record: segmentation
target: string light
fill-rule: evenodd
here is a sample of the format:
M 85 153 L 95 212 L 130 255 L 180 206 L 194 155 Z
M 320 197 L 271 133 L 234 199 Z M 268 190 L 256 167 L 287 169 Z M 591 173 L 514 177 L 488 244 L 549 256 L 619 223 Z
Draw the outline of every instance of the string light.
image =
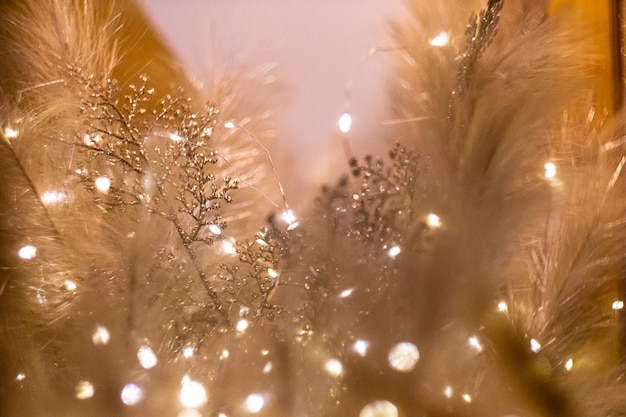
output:
M 177 134 L 173 133 L 169 133 L 169 137 L 172 141 L 177 142 L 181 142 L 183 139 L 183 137 L 182 137 Z
M 353 292 L 353 290 L 355 289 L 351 288 L 342 291 L 339 296 L 341 298 L 346 298 L 350 296 Z
M 360 412 L 359 417 L 398 417 L 398 410 L 396 406 L 392 403 L 387 401 L 376 401 L 366 405 Z
M 242 332 L 243 332 L 249 327 L 249 323 L 248 320 L 244 319 L 242 319 L 237 322 L 236 327 L 237 331 Z
M 197 408 L 205 404 L 207 400 L 207 396 L 206 391 L 203 385 L 199 382 L 192 380 L 185 374 L 181 382 L 182 387 L 181 388 L 179 398 L 181 405 L 185 408 Z
M 103 177 L 98 177 L 95 181 L 95 186 L 98 191 L 105 194 L 108 192 L 111 186 L 111 180 L 107 177 L 101 176 Z
M 193 357 L 194 355 L 194 348 L 189 346 L 183 349 L 183 357 L 187 359 L 189 359 Z
M 537 340 L 533 338 L 533 339 L 530 340 L 530 350 L 536 353 L 537 353 L 541 350 L 542 346 Z
M 18 252 L 18 256 L 22 259 L 26 260 L 30 260 L 34 258 L 37 254 L 37 250 L 35 246 L 31 245 L 26 245 L 21 248 L 20 248 Z
M 554 179 L 556 176 L 557 171 L 556 166 L 553 162 L 548 162 L 544 164 L 545 172 L 545 178 L 550 179 Z
M 4 135 L 5 135 L 7 139 L 14 139 L 18 137 L 19 135 L 19 131 L 9 126 L 7 126 L 4 130 Z
M 77 284 L 73 281 L 69 280 L 65 280 L 64 283 L 64 288 L 68 291 L 75 291 L 77 288 Z
M 150 369 L 154 367 L 158 364 L 158 359 L 155 353 L 150 347 L 146 346 L 141 346 L 138 350 L 137 357 L 141 366 L 145 369 Z
M 214 224 L 210 224 L 212 225 L 209 225 L 209 230 L 212 234 L 216 235 L 220 235 L 222 232 L 221 228 L 218 226 Z
M 620 310 L 624 308 L 624 302 L 620 300 L 618 300 L 613 302 L 612 307 L 613 310 Z
M 245 407 L 248 412 L 254 413 L 258 413 L 263 408 L 265 404 L 265 400 L 262 394 L 254 393 L 249 395 L 246 399 L 245 403 Z
M 232 129 L 235 128 L 235 124 L 233 122 L 229 121 L 224 124 L 224 127 L 228 129 Z
M 448 397 L 446 398 L 451 398 L 453 394 L 453 388 L 450 386 L 446 386 L 444 390 L 444 396 Z
M 433 228 L 437 228 L 441 227 L 442 224 L 440 218 L 435 214 L 431 213 L 427 215 L 427 225 Z
M 85 400 L 91 398 L 95 395 L 95 389 L 92 383 L 85 380 L 81 380 L 77 385 L 75 390 L 76 398 L 81 400 Z
M 401 253 L 401 249 L 398 245 L 391 247 L 388 251 L 388 256 L 392 258 L 394 258 Z
M 339 128 L 342 133 L 347 133 L 350 131 L 352 123 L 352 118 L 350 114 L 349 113 L 345 113 L 339 118 L 338 125 Z
M 343 373 L 343 366 L 341 362 L 337 359 L 332 358 L 332 359 L 327 360 L 324 367 L 328 374 L 334 377 L 338 377 L 342 375 Z
M 462 398 L 465 402 L 470 403 L 472 402 L 472 398 L 470 394 L 466 393 L 464 393 L 463 395 L 462 393 Z
M 127 405 L 132 406 L 138 404 L 143 398 L 143 393 L 142 389 L 138 386 L 134 384 L 128 384 L 123 387 L 120 397 L 123 403 Z
M 292 210 L 287 210 L 282 212 L 281 216 L 283 219 L 288 225 L 287 230 L 289 231 L 295 229 L 299 224 Z
M 366 356 L 367 350 L 369 346 L 369 344 L 367 341 L 359 339 L 354 343 L 353 350 L 359 355 L 363 357 Z
M 449 42 L 449 35 L 445 32 L 440 32 L 440 33 L 429 41 L 430 45 L 437 47 L 442 47 L 448 44 Z
M 474 349 L 479 352 L 482 352 L 483 348 L 479 340 L 476 336 L 473 336 L 469 338 L 468 342 L 470 346 Z
M 111 338 L 110 333 L 107 328 L 101 325 L 98 325 L 92 334 L 92 342 L 96 345 L 105 345 L 109 343 L 110 339 Z
M 498 311 L 501 312 L 508 312 L 508 306 L 506 302 L 504 301 L 500 301 L 498 304 Z
M 46 191 L 48 192 L 44 192 L 41 196 L 41 200 L 44 205 L 50 205 L 60 203 L 67 201 L 67 196 L 64 192 Z
M 228 239 L 223 241 L 221 245 L 222 251 L 226 254 L 233 255 L 231 254 L 236 254 L 237 252 L 234 241 L 233 239 Z
M 271 268 L 267 268 L 269 269 L 267 271 L 269 276 L 274 279 L 278 277 L 278 272 Z
M 224 348 L 220 355 L 220 359 L 226 359 L 228 358 L 230 354 L 228 350 Z
M 388 355 L 388 361 L 390 366 L 394 369 L 401 372 L 409 372 L 414 369 L 420 357 L 418 349 L 413 343 L 407 342 L 403 342 L 394 346 L 390 351 Z
M 272 371 L 273 366 L 272 362 L 267 362 L 264 367 L 263 370 L 263 374 L 267 374 Z
M 572 358 L 570 358 L 566 361 L 565 365 L 565 369 L 568 371 L 571 371 L 574 363 Z
M 16 380 L 21 381 L 25 380 L 26 377 L 25 374 L 21 373 L 17 375 Z

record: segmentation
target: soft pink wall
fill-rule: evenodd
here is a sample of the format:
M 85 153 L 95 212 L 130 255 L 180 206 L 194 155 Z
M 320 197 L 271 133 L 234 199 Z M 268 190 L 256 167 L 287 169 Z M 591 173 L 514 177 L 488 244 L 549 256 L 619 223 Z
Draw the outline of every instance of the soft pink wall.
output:
M 285 105 L 280 111 L 278 131 L 281 149 L 273 152 L 291 204 L 297 207 L 300 199 L 309 198 L 322 180 L 334 181 L 338 174 L 346 171 L 341 136 L 337 128 L 337 121 L 343 111 L 344 91 L 347 80 L 354 76 L 353 99 L 353 128 L 349 135 L 354 154 L 360 155 L 369 151 L 385 149 L 380 142 L 389 140 L 381 123 L 387 118 L 385 87 L 390 62 L 388 54 L 378 53 L 363 64 L 358 63 L 372 46 L 390 46 L 388 19 L 400 10 L 398 0 L 140 0 L 144 7 L 187 67 L 190 74 L 200 79 L 208 72 L 215 57 L 232 66 L 245 62 L 257 65 L 276 64 L 286 94 L 279 96 Z

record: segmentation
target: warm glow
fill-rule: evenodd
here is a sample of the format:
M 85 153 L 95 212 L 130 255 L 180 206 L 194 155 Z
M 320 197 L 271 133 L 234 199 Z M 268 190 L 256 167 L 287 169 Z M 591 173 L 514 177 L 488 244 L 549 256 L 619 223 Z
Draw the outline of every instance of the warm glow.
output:
M 343 373 L 343 366 L 341 362 L 337 359 L 332 358 L 326 361 L 325 365 L 325 369 L 329 375 L 333 376 L 334 377 L 338 377 L 342 375 Z
M 503 312 L 508 312 L 508 306 L 506 302 L 504 301 L 502 301 L 498 303 L 498 311 Z
M 228 129 L 232 129 L 236 126 L 235 125 L 234 123 L 229 121 L 224 124 L 224 127 Z
M 212 234 L 216 235 L 220 235 L 222 232 L 221 228 L 218 226 L 214 224 L 210 224 L 212 225 L 209 225 L 209 230 Z
M 471 403 L 472 399 L 472 398 L 469 394 L 465 393 L 462 396 L 463 400 L 468 403 Z
M 544 174 L 547 179 L 554 179 L 556 176 L 557 171 L 555 163 L 549 162 L 544 165 L 545 170 L 545 174 Z
M 392 258 L 394 258 L 401 253 L 401 249 L 398 245 L 391 247 L 388 252 L 388 256 Z
M 268 268 L 267 273 L 268 271 L 268 275 L 272 278 L 277 278 L 279 274 L 278 273 L 278 272 L 271 268 Z
M 123 387 L 121 394 L 121 399 L 124 404 L 131 406 L 138 404 L 143 398 L 143 394 L 142 389 L 138 386 L 134 384 L 128 384 Z
M 358 339 L 354 344 L 353 348 L 356 353 L 363 357 L 366 355 L 369 344 L 367 341 Z
M 169 136 L 170 139 L 175 142 L 180 142 L 184 139 L 182 137 L 177 134 L 173 133 L 170 133 Z
M 264 367 L 263 370 L 263 374 L 267 374 L 271 371 L 273 367 L 272 362 L 267 362 Z
M 352 123 L 352 119 L 350 114 L 348 113 L 344 113 L 340 118 L 338 122 L 338 124 L 340 131 L 344 133 L 348 133 L 350 131 Z
M 613 302 L 612 307 L 613 310 L 620 310 L 624 308 L 624 302 L 620 300 L 618 300 Z
M 71 291 L 75 291 L 77 288 L 77 286 L 75 282 L 70 280 L 65 280 L 64 282 L 64 286 L 66 290 Z
M 441 221 L 439 217 L 435 214 L 432 213 L 427 215 L 427 223 L 429 227 L 436 228 L 441 227 Z
M 230 353 L 229 352 L 227 349 L 224 349 L 221 354 L 220 357 L 220 359 L 224 359 L 228 358 Z
M 66 194 L 62 192 L 50 191 L 49 191 L 42 193 L 41 200 L 44 205 L 50 205 L 64 202 L 68 199 L 67 198 Z
M 80 381 L 77 385 L 75 390 L 76 398 L 81 400 L 85 400 L 93 397 L 95 393 L 95 389 L 93 385 L 88 381 Z
M 482 352 L 483 348 L 479 340 L 476 336 L 473 336 L 469 338 L 469 345 L 474 349 L 479 352 Z
M 261 394 L 255 393 L 249 395 L 246 399 L 245 406 L 247 410 L 252 413 L 257 413 L 264 407 L 265 403 L 264 397 Z
M 232 240 L 228 239 L 229 240 L 224 240 L 221 245 L 222 249 L 222 251 L 226 254 L 235 254 L 237 253 L 236 248 Z
M 25 374 L 21 373 L 19 374 L 18 374 L 16 378 L 18 381 L 22 381 L 26 378 Z
M 156 366 L 158 362 L 158 358 L 154 352 L 150 347 L 146 346 L 141 346 L 138 350 L 137 357 L 141 366 L 145 369 L 150 369 Z
M 341 292 L 340 294 L 340 298 L 344 298 L 348 297 L 352 294 L 354 289 L 352 287 L 351 289 L 347 289 Z
M 533 339 L 530 340 L 530 350 L 536 353 L 537 353 L 541 350 L 542 346 L 537 340 L 533 338 Z
M 416 346 L 409 342 L 404 342 L 396 345 L 391 349 L 388 355 L 388 359 L 389 363 L 392 368 L 401 372 L 409 372 L 414 369 L 420 357 L 419 352 Z
M 194 355 L 194 348 L 192 347 L 185 347 L 183 350 L 183 357 L 187 358 L 188 359 L 192 358 Z
M 96 327 L 96 328 L 92 334 L 92 342 L 96 345 L 105 345 L 109 343 L 111 337 L 109 332 L 107 328 L 103 326 L 100 325 Z
M 570 358 L 566 361 L 565 365 L 565 369 L 568 371 L 571 371 L 574 363 L 572 358 Z
M 95 186 L 98 191 L 102 193 L 107 193 L 109 190 L 111 185 L 111 181 L 109 178 L 102 176 L 104 177 L 98 177 L 95 181 Z
M 237 322 L 236 327 L 237 331 L 242 332 L 243 332 L 249 327 L 249 323 L 246 319 L 242 319 Z
M 37 248 L 32 245 L 26 245 L 21 248 L 20 248 L 18 252 L 18 256 L 22 259 L 26 260 L 30 260 L 34 258 L 35 257 L 37 253 Z
M 392 403 L 387 401 L 375 401 L 365 406 L 360 412 L 359 417 L 398 417 L 398 410 L 396 406 Z
M 451 386 L 446 386 L 446 388 L 444 390 L 444 394 L 447 398 L 451 398 L 453 394 L 453 390 Z
M 186 408 L 196 408 L 201 406 L 205 404 L 207 400 L 207 396 L 206 391 L 203 385 L 196 381 L 191 380 L 188 376 L 184 376 L 181 382 L 182 386 L 179 397 L 181 405 Z
M 283 219 L 288 225 L 287 230 L 292 230 L 296 228 L 299 224 L 292 210 L 286 210 L 280 215 Z
M 438 47 L 442 47 L 448 44 L 449 42 L 449 35 L 445 32 L 440 32 L 436 37 L 432 38 L 429 42 L 432 46 Z
M 11 139 L 17 138 L 19 135 L 19 131 L 9 126 L 4 129 L 4 133 L 6 137 L 6 138 Z

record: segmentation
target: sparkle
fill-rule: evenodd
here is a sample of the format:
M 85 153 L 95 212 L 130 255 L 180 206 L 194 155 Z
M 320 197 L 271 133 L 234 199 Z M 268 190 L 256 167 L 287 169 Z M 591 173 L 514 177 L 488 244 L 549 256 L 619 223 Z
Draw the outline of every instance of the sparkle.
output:
M 413 343 L 407 342 L 403 342 L 394 346 L 390 351 L 388 355 L 388 361 L 390 366 L 394 369 L 401 372 L 409 372 L 414 369 L 420 357 L 418 349 Z
M 472 398 L 470 394 L 466 393 L 464 393 L 463 395 L 462 393 L 462 398 L 465 402 L 470 403 L 472 402 Z
M 566 361 L 565 365 L 565 369 L 568 371 L 571 371 L 574 363 L 572 358 L 570 358 Z
M 101 176 L 103 177 L 98 177 L 95 181 L 95 186 L 98 191 L 102 193 L 106 193 L 109 191 L 111 184 L 111 180 L 107 177 Z
M 388 252 L 388 256 L 392 258 L 394 258 L 401 253 L 401 249 L 398 245 L 391 247 Z
M 179 136 L 180 135 L 174 133 L 170 133 L 169 136 L 170 139 L 175 142 L 181 142 L 183 139 L 183 137 Z
M 25 380 L 26 377 L 25 374 L 21 373 L 19 374 L 18 374 L 16 378 L 18 381 L 22 381 Z
M 272 362 L 270 362 L 268 361 L 265 365 L 263 369 L 263 374 L 267 374 L 271 371 L 273 367 Z
M 360 412 L 359 417 L 398 417 L 398 410 L 396 406 L 392 403 L 387 401 L 376 401 L 366 405 Z
M 138 350 L 137 357 L 141 366 L 145 369 L 150 369 L 156 366 L 158 362 L 158 359 L 154 351 L 150 347 L 146 346 L 141 346 Z
M 537 353 L 541 350 L 542 346 L 537 340 L 533 338 L 533 339 L 530 340 L 530 350 L 536 353 Z
M 435 214 L 431 213 L 429 214 L 428 214 L 426 219 L 427 221 L 427 225 L 433 228 L 438 228 L 442 226 L 440 218 Z
M 436 37 L 432 38 L 429 42 L 432 46 L 438 47 L 442 47 L 448 44 L 449 42 L 449 35 L 445 32 L 440 32 Z
M 143 398 L 143 393 L 142 389 L 138 386 L 134 384 L 128 384 L 123 387 L 121 394 L 121 399 L 124 404 L 131 406 L 138 404 Z
M 229 239 L 228 240 L 224 240 L 221 245 L 222 249 L 222 251 L 226 254 L 236 254 L 237 252 L 236 248 L 234 244 L 233 240 Z
M 207 396 L 206 391 L 203 385 L 199 382 L 191 380 L 186 374 L 181 381 L 182 386 L 180 393 L 179 398 L 181 405 L 185 408 L 197 408 L 205 404 L 207 400 Z
M 545 178 L 550 179 L 554 179 L 556 176 L 557 171 L 556 166 L 553 162 L 548 162 L 544 164 L 545 174 Z
M 229 121 L 224 124 L 224 127 L 228 129 L 232 129 L 235 128 L 235 124 L 233 122 Z
M 21 248 L 20 248 L 18 252 L 18 256 L 22 259 L 26 260 L 30 260 L 34 258 L 35 257 L 37 253 L 37 248 L 32 245 L 26 245 Z
M 44 205 L 50 205 L 64 202 L 68 199 L 67 198 L 66 194 L 62 192 L 50 191 L 49 191 L 42 193 L 41 200 Z
M 352 118 L 350 114 L 348 113 L 344 113 L 340 118 L 338 122 L 338 124 L 340 131 L 344 133 L 348 133 L 350 131 L 352 123 Z
M 359 355 L 363 357 L 366 356 L 367 350 L 369 346 L 369 344 L 367 341 L 359 339 L 354 343 L 353 350 Z
M 221 352 L 220 359 L 226 359 L 228 358 L 230 354 L 228 350 L 226 349 L 225 349 Z
M 109 332 L 107 328 L 101 325 L 98 325 L 92 334 L 92 342 L 96 345 L 105 345 L 109 343 L 111 337 Z
M 261 394 L 255 393 L 249 395 L 246 399 L 245 406 L 247 410 L 252 413 L 257 413 L 264 407 L 265 403 L 264 397 Z
M 183 357 L 187 359 L 189 359 L 193 357 L 194 355 L 194 348 L 189 346 L 190 347 L 185 347 L 183 350 Z
M 249 323 L 248 320 L 244 319 L 242 319 L 237 322 L 236 327 L 237 331 L 242 332 L 243 332 L 249 327 Z
M 81 400 L 85 400 L 93 397 L 95 393 L 95 389 L 93 385 L 88 381 L 82 380 L 77 385 L 75 390 L 76 398 Z
M 342 375 L 343 373 L 343 366 L 341 362 L 337 359 L 332 358 L 332 359 L 327 360 L 324 367 L 328 374 L 334 377 L 338 377 Z
M 19 135 L 19 131 L 9 126 L 5 128 L 4 131 L 5 136 L 9 139 L 13 139 L 18 137 Z
M 498 311 L 501 312 L 508 312 L 508 306 L 506 302 L 504 301 L 500 301 L 498 304 Z
M 268 271 L 268 275 L 272 278 L 277 278 L 279 274 L 278 273 L 278 272 L 271 268 L 268 268 L 267 273 Z
M 283 212 L 282 212 L 281 216 L 283 219 L 288 225 L 287 230 L 292 230 L 296 228 L 299 224 L 292 210 L 287 210 Z
M 453 388 L 450 386 L 446 386 L 444 390 L 444 394 L 447 398 L 451 398 L 453 394 Z
M 468 342 L 470 346 L 474 349 L 479 352 L 482 352 L 483 348 L 479 340 L 476 336 L 471 336 L 473 337 L 470 337 Z
M 624 308 L 624 302 L 620 300 L 618 300 L 613 302 L 612 307 L 613 310 L 620 310 Z
M 346 298 L 350 296 L 353 292 L 354 289 L 352 287 L 351 289 L 347 289 L 341 292 L 339 296 L 341 298 Z
M 212 234 L 216 235 L 220 235 L 222 232 L 221 228 L 218 226 L 214 224 L 210 224 L 212 225 L 209 225 L 209 230 Z
M 68 291 L 75 291 L 77 288 L 77 286 L 75 282 L 70 280 L 65 280 L 64 283 L 64 288 Z

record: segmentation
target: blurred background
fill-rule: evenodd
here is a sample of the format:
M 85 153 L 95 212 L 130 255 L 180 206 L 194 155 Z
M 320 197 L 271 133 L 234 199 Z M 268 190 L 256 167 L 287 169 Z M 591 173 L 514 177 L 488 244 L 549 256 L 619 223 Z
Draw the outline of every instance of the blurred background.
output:
M 212 77 L 212 71 L 247 68 L 260 71 L 272 69 L 279 87 L 275 89 L 277 97 L 272 98 L 277 118 L 277 146 L 272 148 L 272 153 L 290 205 L 295 208 L 302 207 L 324 182 L 334 182 L 339 174 L 347 171 L 343 140 L 336 123 L 345 109 L 346 83 L 353 81 L 350 110 L 353 120 L 352 129 L 347 135 L 353 153 L 358 156 L 371 152 L 383 152 L 392 138 L 383 122 L 388 118 L 386 84 L 391 62 L 390 52 L 377 52 L 363 62 L 371 47 L 390 47 L 390 20 L 401 12 L 400 0 L 190 0 L 140 0 L 141 5 L 167 43 L 180 58 L 189 76 L 200 86 Z

